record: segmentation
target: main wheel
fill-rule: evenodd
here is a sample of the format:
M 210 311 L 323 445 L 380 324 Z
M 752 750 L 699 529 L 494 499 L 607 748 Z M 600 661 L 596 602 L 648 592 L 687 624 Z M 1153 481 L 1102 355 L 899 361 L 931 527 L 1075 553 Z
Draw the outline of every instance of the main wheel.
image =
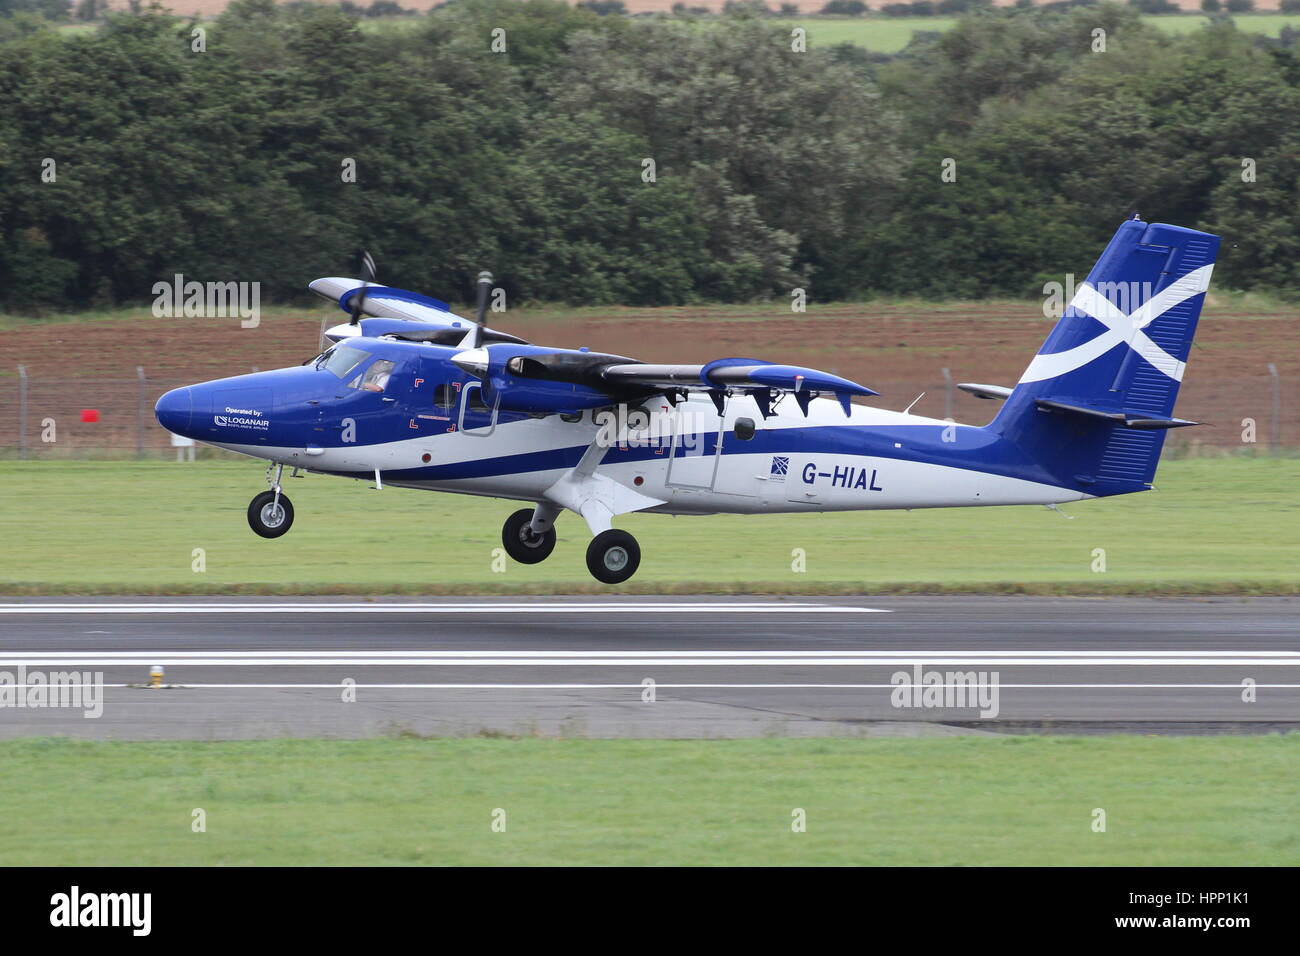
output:
M 551 554 L 555 546 L 557 538 L 554 528 L 540 534 L 533 532 L 531 528 L 533 509 L 521 509 L 507 518 L 502 531 L 502 543 L 508 555 L 516 561 L 526 564 L 533 564 L 541 562 Z
M 640 560 L 640 548 L 634 537 L 623 530 L 611 529 L 598 534 L 588 545 L 586 560 L 590 573 L 599 581 L 609 584 L 618 584 L 630 578 L 638 568 Z
M 277 505 L 273 491 L 266 491 L 255 496 L 250 503 L 247 514 L 249 526 L 257 534 L 266 538 L 276 538 L 286 533 L 291 527 L 294 517 L 294 509 L 287 496 L 281 492 Z

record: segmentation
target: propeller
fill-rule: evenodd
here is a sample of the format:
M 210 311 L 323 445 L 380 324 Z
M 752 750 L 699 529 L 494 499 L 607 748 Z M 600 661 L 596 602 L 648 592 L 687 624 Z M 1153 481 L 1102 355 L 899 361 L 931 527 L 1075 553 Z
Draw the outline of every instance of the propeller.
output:
M 354 326 L 358 325 L 363 314 L 367 286 L 376 280 L 376 268 L 374 260 L 368 251 L 363 250 L 362 264 L 363 282 L 352 299 L 352 305 L 351 316 L 349 324 Z
M 460 344 L 461 349 L 477 349 L 482 346 L 483 334 L 486 327 L 486 315 L 488 298 L 493 280 L 492 273 L 482 270 L 477 277 L 477 296 L 475 320 L 475 325 Z
M 374 260 L 368 251 L 362 250 L 362 265 L 363 279 L 350 303 L 351 314 L 348 326 L 357 327 L 364 313 L 364 309 L 367 286 L 376 280 L 376 268 Z M 322 346 L 322 341 L 326 336 L 326 331 L 322 320 L 322 328 L 318 347 Z M 316 357 L 305 359 L 301 364 L 305 365 L 319 358 L 319 353 Z
M 486 321 L 487 302 L 493 279 L 492 274 L 483 270 L 478 276 L 475 324 L 459 343 L 459 351 L 451 360 L 464 370 L 481 378 L 486 375 L 489 360 L 487 351 L 482 346 Z

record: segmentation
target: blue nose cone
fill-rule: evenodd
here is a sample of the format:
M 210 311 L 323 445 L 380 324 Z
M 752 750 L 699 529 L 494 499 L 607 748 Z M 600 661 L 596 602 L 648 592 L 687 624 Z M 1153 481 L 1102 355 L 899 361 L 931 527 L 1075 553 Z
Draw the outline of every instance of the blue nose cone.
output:
M 158 401 L 155 408 L 155 415 L 160 425 L 169 431 L 188 438 L 192 415 L 192 395 L 191 388 L 185 387 L 166 392 Z

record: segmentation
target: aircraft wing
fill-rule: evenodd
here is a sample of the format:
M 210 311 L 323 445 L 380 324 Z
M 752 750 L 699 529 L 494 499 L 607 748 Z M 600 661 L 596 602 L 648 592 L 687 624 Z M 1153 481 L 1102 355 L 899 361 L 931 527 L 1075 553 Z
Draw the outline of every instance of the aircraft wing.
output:
M 433 298 L 398 288 L 367 284 L 364 280 L 340 277 L 327 277 L 314 280 L 308 286 L 313 292 L 337 303 L 343 311 L 350 312 L 352 298 L 363 285 L 367 285 L 365 303 L 365 314 L 375 317 L 409 320 L 445 326 L 457 321 L 467 324 L 471 321 L 452 313 L 448 304 Z
M 370 317 L 361 321 L 358 326 L 345 323 L 328 329 L 324 335 L 334 342 L 357 335 L 377 336 L 390 335 L 413 341 L 429 341 L 442 345 L 456 345 L 476 323 L 450 311 L 450 306 L 445 302 L 400 288 L 381 286 L 358 279 L 339 277 L 325 277 L 309 282 L 309 288 L 322 297 L 336 302 L 344 312 L 351 313 L 354 296 L 366 285 L 363 314 Z M 484 330 L 484 341 L 523 344 L 525 340 L 496 330 Z
M 700 390 L 716 394 L 727 391 L 739 391 L 754 394 L 766 416 L 770 411 L 770 403 L 776 393 L 791 392 L 806 415 L 808 401 L 817 394 L 833 394 L 848 411 L 851 395 L 874 396 L 879 392 L 834 374 L 814 369 L 745 358 L 726 358 L 699 365 L 612 364 L 601 369 L 601 378 L 613 385 L 674 388 Z
M 462 348 L 452 361 L 464 370 L 483 379 L 486 387 L 493 391 L 517 392 L 520 409 L 541 411 L 575 404 L 572 388 L 555 388 L 562 383 L 586 389 L 596 402 L 604 395 L 617 399 L 630 394 L 663 391 L 672 401 L 690 391 L 705 391 L 721 409 L 726 393 L 751 394 L 767 418 L 777 397 L 790 392 L 806 416 L 812 397 L 832 394 L 850 415 L 852 395 L 873 396 L 878 392 L 826 371 L 750 358 L 723 358 L 702 364 L 650 364 L 619 356 L 581 350 L 541 348 L 452 313 L 446 303 L 417 293 L 341 276 L 316 279 L 308 287 L 350 313 L 364 286 L 363 317 L 357 324 L 345 323 L 325 331 L 326 337 L 336 342 L 355 335 L 388 336 Z M 470 347 L 461 344 L 476 325 L 480 346 Z M 480 296 L 480 318 L 486 301 Z

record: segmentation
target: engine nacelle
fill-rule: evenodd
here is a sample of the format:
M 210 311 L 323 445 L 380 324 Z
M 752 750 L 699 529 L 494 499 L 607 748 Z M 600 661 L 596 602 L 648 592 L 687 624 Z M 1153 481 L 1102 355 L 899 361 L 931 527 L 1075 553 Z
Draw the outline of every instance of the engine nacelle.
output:
M 611 365 L 629 362 L 625 357 L 582 350 L 558 350 L 528 345 L 498 344 L 460 352 L 452 358 L 453 363 L 484 381 L 484 400 L 510 411 L 540 413 L 570 413 L 603 406 L 622 399 L 639 397 L 649 393 L 645 388 L 629 389 L 613 387 L 601 377 L 601 370 Z

